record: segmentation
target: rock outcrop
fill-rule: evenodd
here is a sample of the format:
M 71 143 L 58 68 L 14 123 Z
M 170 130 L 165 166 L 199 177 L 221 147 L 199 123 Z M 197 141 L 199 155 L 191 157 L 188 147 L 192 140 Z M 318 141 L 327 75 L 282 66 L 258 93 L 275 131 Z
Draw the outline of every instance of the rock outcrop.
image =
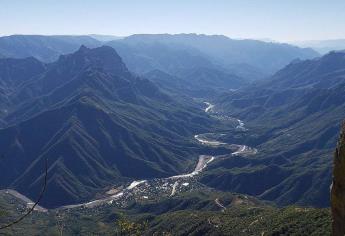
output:
M 335 153 L 334 159 L 333 180 L 331 194 L 331 201 L 333 222 L 332 223 L 333 236 L 345 236 L 345 122 L 342 126 L 342 129 L 340 137 Z

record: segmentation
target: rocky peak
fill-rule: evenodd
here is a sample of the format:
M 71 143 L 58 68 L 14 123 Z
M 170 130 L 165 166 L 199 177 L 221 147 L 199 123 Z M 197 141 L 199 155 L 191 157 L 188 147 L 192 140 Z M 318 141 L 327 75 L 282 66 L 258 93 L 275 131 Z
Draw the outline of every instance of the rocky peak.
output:
M 85 70 L 85 68 L 97 68 L 101 69 L 105 72 L 115 75 L 129 77 L 130 72 L 128 70 L 126 66 L 123 62 L 121 58 L 114 49 L 108 46 L 104 46 L 96 48 L 91 49 L 86 47 L 83 44 L 76 53 L 61 56 L 57 63 L 64 66 L 68 65 L 69 67 L 73 66 L 74 70 L 77 69 Z

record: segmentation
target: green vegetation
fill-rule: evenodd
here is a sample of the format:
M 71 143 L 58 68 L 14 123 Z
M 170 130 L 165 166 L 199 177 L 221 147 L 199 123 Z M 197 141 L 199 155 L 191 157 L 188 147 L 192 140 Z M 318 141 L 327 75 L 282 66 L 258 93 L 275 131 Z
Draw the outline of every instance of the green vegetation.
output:
M 194 235 L 198 234 L 207 235 L 330 235 L 330 213 L 328 209 L 315 209 L 292 207 L 284 208 L 280 209 L 267 207 L 241 207 L 233 207 L 227 210 L 223 213 L 215 212 L 185 211 L 170 213 L 157 217 L 151 224 L 150 232 L 163 232 L 176 233 L 176 235 Z
M 122 218 L 116 221 L 116 229 L 115 231 L 117 235 L 124 235 L 139 236 L 143 234 L 148 228 L 148 222 L 146 221 L 142 222 L 144 223 L 139 223 L 133 222 L 128 219 L 124 217 L 122 217 Z
M 53 210 L 48 213 L 35 212 L 28 218 L 11 228 L 0 233 L 7 235 L 60 235 L 61 231 L 65 235 L 157 235 L 330 235 L 331 219 L 329 209 L 302 208 L 295 206 L 284 208 L 279 208 L 260 202 L 253 198 L 235 194 L 205 191 L 201 192 L 187 193 L 171 198 L 163 198 L 159 200 L 137 203 L 133 202 L 127 208 L 120 208 L 113 205 L 109 205 L 88 209 Z M 10 214 L 0 218 L 1 225 L 20 215 L 24 212 L 21 203 L 12 198 L 5 197 L 0 195 L 1 206 L 9 210 Z M 227 208 L 224 212 L 215 202 L 217 198 Z
M 2 217 L 6 216 L 7 212 L 1 209 L 0 212 L 0 217 Z

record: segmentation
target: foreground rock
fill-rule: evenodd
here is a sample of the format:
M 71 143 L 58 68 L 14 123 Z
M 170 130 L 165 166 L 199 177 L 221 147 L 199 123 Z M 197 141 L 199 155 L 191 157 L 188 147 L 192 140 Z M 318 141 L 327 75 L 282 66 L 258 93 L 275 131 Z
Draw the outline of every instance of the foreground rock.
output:
M 334 162 L 333 177 L 333 181 L 331 193 L 331 200 L 333 221 L 332 225 L 333 229 L 333 236 L 345 236 L 345 122 L 342 127 L 342 131 L 340 137 L 335 153 Z

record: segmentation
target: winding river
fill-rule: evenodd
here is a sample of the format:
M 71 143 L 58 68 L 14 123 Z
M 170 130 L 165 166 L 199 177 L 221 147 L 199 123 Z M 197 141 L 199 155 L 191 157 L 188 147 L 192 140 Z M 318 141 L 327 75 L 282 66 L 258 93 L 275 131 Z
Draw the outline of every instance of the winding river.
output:
M 58 209 L 68 209 L 82 207 L 91 208 L 105 204 L 112 204 L 113 202 L 132 194 L 133 191 L 139 191 L 141 186 L 147 186 L 145 188 L 149 188 L 160 189 L 166 191 L 170 188 L 171 192 L 169 196 L 174 196 L 179 185 L 184 188 L 188 188 L 190 184 L 185 182 L 201 173 L 208 165 L 210 163 L 221 156 L 204 155 L 200 155 L 193 171 L 189 173 L 172 176 L 167 178 L 163 178 L 151 180 L 137 180 L 132 182 L 125 189 L 112 189 L 107 192 L 108 196 L 103 198 L 85 203 L 63 206 Z M 230 144 L 207 137 L 207 136 L 220 137 L 226 134 L 207 133 L 209 134 L 196 134 L 194 137 L 199 143 L 213 148 L 222 147 L 228 147 L 229 149 L 234 151 L 230 152 L 228 156 L 249 155 L 256 155 L 257 150 L 246 145 Z M 215 105 L 205 102 L 207 106 L 204 111 L 209 114 L 214 116 L 218 114 L 214 112 Z M 230 118 L 237 121 L 238 125 L 235 128 L 243 131 L 247 130 L 243 122 L 238 119 Z M 37 205 L 36 209 L 39 210 L 45 209 Z M 33 203 L 29 200 L 27 200 L 27 205 Z M 149 197 L 144 195 L 142 198 L 146 199 Z M 8 193 L 14 195 L 10 190 Z M 180 182 L 184 180 L 184 183 Z M 160 186 L 154 186 L 158 184 Z
M 210 163 L 220 156 L 200 155 L 197 163 L 194 170 L 189 173 L 159 179 L 160 185 L 167 186 L 171 186 L 171 191 L 170 196 L 174 196 L 177 191 L 177 188 L 179 184 L 179 180 L 187 180 L 196 176 L 202 172 L 208 165 Z M 230 156 L 247 155 L 255 155 L 257 152 L 257 150 L 246 145 L 230 144 L 223 142 L 221 142 L 215 139 L 207 138 L 205 134 L 198 134 L 194 136 L 197 141 L 203 145 L 209 146 L 215 148 L 222 146 L 229 147 L 233 152 L 229 153 Z M 115 201 L 129 193 L 137 188 L 139 188 L 144 185 L 149 185 L 151 180 L 137 180 L 129 184 L 125 189 L 110 196 L 105 198 L 93 201 L 87 203 L 67 206 L 61 208 L 72 208 L 79 207 L 83 206 L 88 208 L 98 206 L 105 203 L 111 204 Z M 205 102 L 207 106 L 204 111 L 209 114 L 213 114 L 215 105 Z M 244 122 L 238 119 L 235 119 L 239 124 L 234 128 L 244 131 L 248 130 L 245 127 Z M 208 135 L 218 136 L 222 136 L 225 134 L 218 134 L 210 133 Z M 181 184 L 186 187 L 190 184 L 187 182 Z M 171 181 L 173 181 L 173 184 L 167 184 Z M 149 197 L 145 196 L 143 197 L 146 199 Z

